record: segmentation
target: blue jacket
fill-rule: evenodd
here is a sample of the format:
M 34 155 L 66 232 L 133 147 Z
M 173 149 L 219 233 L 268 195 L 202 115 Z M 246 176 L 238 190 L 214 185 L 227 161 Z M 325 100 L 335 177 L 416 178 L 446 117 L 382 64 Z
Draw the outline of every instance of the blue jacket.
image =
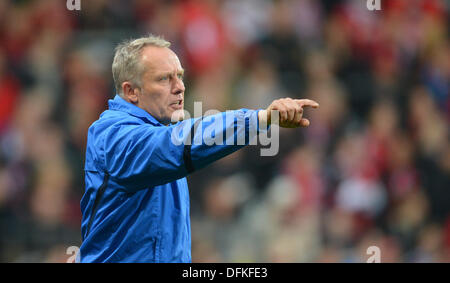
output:
M 188 174 L 209 164 L 241 148 L 257 135 L 258 129 L 257 110 L 240 109 L 200 118 L 188 119 L 169 126 L 164 126 L 144 110 L 128 102 L 116 95 L 114 99 L 109 101 L 109 109 L 103 112 L 98 120 L 91 125 L 88 132 L 85 168 L 85 192 L 81 200 L 82 222 L 82 244 L 80 248 L 80 262 L 191 262 L 191 244 L 189 191 L 186 178 Z M 223 136 L 223 144 L 211 144 L 212 138 Z M 234 141 L 234 145 L 227 145 Z

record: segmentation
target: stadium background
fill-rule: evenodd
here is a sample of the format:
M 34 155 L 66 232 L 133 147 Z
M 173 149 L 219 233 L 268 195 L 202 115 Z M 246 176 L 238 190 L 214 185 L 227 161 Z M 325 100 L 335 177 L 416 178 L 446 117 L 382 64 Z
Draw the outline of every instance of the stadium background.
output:
M 450 144 L 449 140 L 450 96 L 449 0 L 382 0 L 382 11 L 368 11 L 365 0 L 291 0 L 165 1 L 81 0 L 81 11 L 68 11 L 65 0 L 19 1 L 1 0 L 0 5 L 0 262 L 66 262 L 66 248 L 81 244 L 79 202 L 84 190 L 83 167 L 87 128 L 105 108 L 107 100 L 114 95 L 111 67 L 114 46 L 121 40 L 151 33 L 160 34 L 170 41 L 187 71 L 186 109 L 193 112 L 193 101 L 203 101 L 203 111 L 210 109 L 262 108 L 278 97 L 310 98 L 320 102 L 320 110 L 306 112 L 312 123 L 308 129 L 280 131 L 280 153 L 274 157 L 260 157 L 260 147 L 248 147 L 189 177 L 192 219 L 192 254 L 194 262 L 365 262 L 367 247 L 374 245 L 381 249 L 381 262 L 450 262 Z

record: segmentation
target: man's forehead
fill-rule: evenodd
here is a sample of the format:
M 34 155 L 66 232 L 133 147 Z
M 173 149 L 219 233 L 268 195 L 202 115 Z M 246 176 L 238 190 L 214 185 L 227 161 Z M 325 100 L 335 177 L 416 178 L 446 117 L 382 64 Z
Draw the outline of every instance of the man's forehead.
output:
M 160 68 L 168 68 L 172 67 L 181 68 L 181 63 L 177 55 L 173 51 L 168 48 L 164 47 L 160 47 L 148 46 L 142 50 L 142 61 L 147 65 L 153 68 L 157 67 Z

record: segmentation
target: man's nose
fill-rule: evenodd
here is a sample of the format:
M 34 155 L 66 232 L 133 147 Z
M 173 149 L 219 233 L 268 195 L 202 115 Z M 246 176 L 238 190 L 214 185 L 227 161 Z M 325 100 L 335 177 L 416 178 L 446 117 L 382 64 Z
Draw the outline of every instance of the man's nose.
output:
M 185 89 L 184 83 L 182 79 L 176 78 L 173 85 L 172 89 L 172 93 L 175 94 L 177 94 L 184 93 Z

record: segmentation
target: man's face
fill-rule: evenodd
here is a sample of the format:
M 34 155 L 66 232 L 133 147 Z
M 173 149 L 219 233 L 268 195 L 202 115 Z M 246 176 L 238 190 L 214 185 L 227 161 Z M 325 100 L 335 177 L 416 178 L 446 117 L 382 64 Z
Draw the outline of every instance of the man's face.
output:
M 141 78 L 141 88 L 137 96 L 137 106 L 145 110 L 163 124 L 166 125 L 170 123 L 173 115 L 176 120 L 183 120 L 184 96 L 185 89 L 183 81 L 184 71 L 178 58 L 174 52 L 167 48 L 149 46 L 142 49 L 141 63 L 144 67 L 144 71 Z

